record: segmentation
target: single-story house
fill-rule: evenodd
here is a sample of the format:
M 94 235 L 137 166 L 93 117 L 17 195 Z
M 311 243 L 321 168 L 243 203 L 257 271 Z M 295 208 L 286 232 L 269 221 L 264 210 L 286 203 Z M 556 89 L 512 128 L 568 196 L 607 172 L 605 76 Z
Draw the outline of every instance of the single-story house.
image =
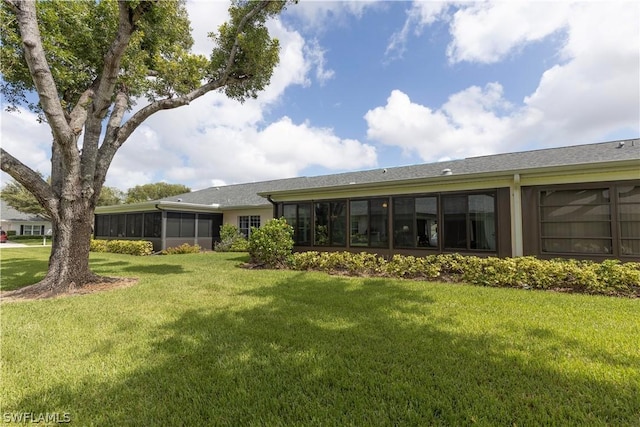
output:
M 33 235 L 37 236 L 51 234 L 52 224 L 48 219 L 38 215 L 25 213 L 19 211 L 8 205 L 6 201 L 0 199 L 0 229 L 8 233 L 18 235 Z M 16 233 L 9 233 L 12 231 Z
M 418 255 L 455 252 L 489 256 L 514 256 L 533 255 L 545 258 L 562 257 L 640 261 L 640 138 L 617 141 L 485 156 L 434 163 L 310 177 L 295 178 L 210 188 L 152 202 L 98 208 L 96 212 L 96 238 L 142 238 L 152 241 L 157 250 L 187 242 L 210 248 L 219 235 L 219 226 L 224 223 L 236 224 L 247 236 L 252 226 L 258 227 L 273 217 L 284 217 L 293 226 L 296 250 L 365 251 L 390 256 L 396 253 Z

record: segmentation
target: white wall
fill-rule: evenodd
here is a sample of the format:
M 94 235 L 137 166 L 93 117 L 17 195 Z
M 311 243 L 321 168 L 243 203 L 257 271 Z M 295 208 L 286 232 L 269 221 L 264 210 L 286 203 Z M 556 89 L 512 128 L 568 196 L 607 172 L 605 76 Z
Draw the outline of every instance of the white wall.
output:
M 266 207 L 264 208 L 253 208 L 224 211 L 223 214 L 223 223 L 238 226 L 238 217 L 241 216 L 260 215 L 260 222 L 261 226 L 265 224 L 268 220 L 273 219 L 273 207 Z

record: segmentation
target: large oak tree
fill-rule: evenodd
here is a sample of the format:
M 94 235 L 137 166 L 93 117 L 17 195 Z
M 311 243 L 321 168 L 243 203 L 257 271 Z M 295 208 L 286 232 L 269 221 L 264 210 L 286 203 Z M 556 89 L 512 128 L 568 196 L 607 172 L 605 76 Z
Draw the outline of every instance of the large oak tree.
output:
M 142 123 L 156 112 L 184 106 L 209 92 L 218 90 L 239 101 L 256 96 L 269 82 L 279 57 L 279 42 L 271 37 L 265 25 L 266 20 L 282 11 L 285 1 L 234 1 L 229 8 L 230 20 L 210 34 L 215 43 L 209 58 L 191 53 L 193 41 L 184 2 L 176 0 L 148 1 L 85 0 L 61 1 L 4 0 L 0 7 L 2 93 L 10 108 L 31 107 L 51 129 L 51 183 L 5 150 L 0 148 L 0 168 L 30 191 L 51 217 L 54 236 L 48 271 L 43 281 L 21 290 L 22 294 L 52 295 L 106 279 L 93 274 L 89 266 L 89 249 L 94 211 L 110 165 L 116 153 Z M 136 100 L 145 100 L 147 105 L 126 116 Z M 33 101 L 32 93 L 37 93 L 37 102 Z

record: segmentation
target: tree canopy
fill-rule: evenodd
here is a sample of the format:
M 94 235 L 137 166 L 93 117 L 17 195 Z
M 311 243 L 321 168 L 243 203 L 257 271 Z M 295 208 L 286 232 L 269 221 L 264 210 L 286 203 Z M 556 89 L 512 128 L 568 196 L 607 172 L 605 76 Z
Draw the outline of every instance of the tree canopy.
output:
M 221 91 L 231 98 L 241 101 L 256 97 L 268 84 L 279 58 L 279 41 L 271 37 L 266 25 L 267 20 L 283 11 L 286 1 L 266 1 L 234 0 L 229 9 L 230 20 L 209 34 L 215 44 L 209 57 L 190 52 L 193 43 L 185 2 L 181 0 L 88 0 L 64 1 L 3 0 L 0 4 L 0 70 L 2 77 L 0 90 L 9 109 L 30 108 L 50 127 L 52 136 L 51 182 L 47 182 L 37 172 L 0 147 L 0 168 L 32 193 L 51 218 L 55 237 L 47 275 L 34 289 L 54 293 L 71 286 L 79 286 L 101 279 L 89 269 L 89 247 L 93 217 L 109 168 L 116 153 L 142 123 L 157 112 L 182 107 L 212 91 Z M 145 105 L 128 114 L 137 102 Z M 37 93 L 37 102 L 31 99 Z
M 190 188 L 181 184 L 170 184 L 162 182 L 155 183 L 135 186 L 127 191 L 126 196 L 125 203 L 133 203 L 149 201 L 186 193 L 191 192 Z

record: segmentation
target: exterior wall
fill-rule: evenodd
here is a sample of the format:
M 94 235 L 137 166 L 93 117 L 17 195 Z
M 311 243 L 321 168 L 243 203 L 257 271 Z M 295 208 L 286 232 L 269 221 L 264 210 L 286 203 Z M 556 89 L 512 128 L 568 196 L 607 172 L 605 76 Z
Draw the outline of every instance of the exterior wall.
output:
M 273 207 L 267 205 L 263 207 L 255 207 L 243 209 L 224 210 L 223 223 L 232 225 L 237 226 L 239 225 L 239 216 L 260 216 L 260 224 L 263 225 L 269 220 L 274 218 L 273 211 Z
M 25 226 L 31 227 L 36 226 L 40 234 L 37 235 L 45 235 L 50 234 L 52 227 L 51 223 L 47 221 L 32 221 L 10 220 L 3 220 L 1 226 L 2 229 L 7 232 L 11 231 L 15 231 L 15 235 L 31 235 L 26 233 Z M 44 228 L 44 233 L 41 232 Z

